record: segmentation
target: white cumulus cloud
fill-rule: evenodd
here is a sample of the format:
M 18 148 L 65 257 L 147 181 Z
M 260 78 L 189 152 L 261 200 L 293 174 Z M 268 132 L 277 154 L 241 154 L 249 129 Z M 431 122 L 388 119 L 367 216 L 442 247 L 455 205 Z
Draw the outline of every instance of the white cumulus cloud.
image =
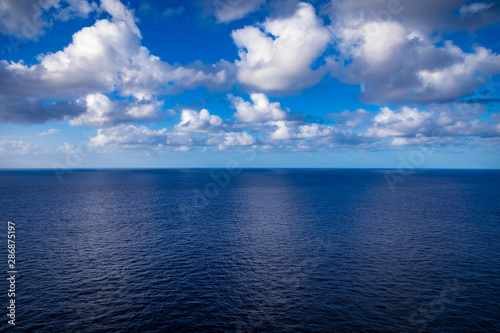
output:
M 373 134 L 379 137 L 385 137 L 402 136 L 415 135 L 423 132 L 430 121 L 432 114 L 428 112 L 418 110 L 417 108 L 412 108 L 404 106 L 400 111 L 394 111 L 387 107 L 383 107 L 379 113 L 374 118 L 374 123 L 372 129 L 371 127 L 367 134 Z
M 101 147 L 109 145 L 142 145 L 140 144 L 155 145 L 166 142 L 167 136 L 167 129 L 153 130 L 144 126 L 138 126 L 121 124 L 111 128 L 99 129 L 97 135 L 91 138 L 88 145 L 95 147 Z
M 281 108 L 280 102 L 270 102 L 268 97 L 264 94 L 260 93 L 254 93 L 249 96 L 253 103 L 245 101 L 240 97 L 229 96 L 233 103 L 237 111 L 234 115 L 237 119 L 246 122 L 259 122 L 271 120 L 280 120 L 285 118 L 287 113 Z
M 0 99 L 6 99 L 4 104 L 14 106 L 24 104 L 45 105 L 42 100 L 57 99 L 68 102 L 90 95 L 113 93 L 140 101 L 153 99 L 156 95 L 167 94 L 201 86 L 220 87 L 231 81 L 232 65 L 225 61 L 209 66 L 198 62 L 185 66 L 168 64 L 150 53 L 148 49 L 141 45 L 141 35 L 132 12 L 117 0 L 103 0 L 100 5 L 113 17 L 96 21 L 94 25 L 82 29 L 74 34 L 71 43 L 62 50 L 38 56 L 39 63 L 29 66 L 20 61 L 14 62 L 0 61 Z M 11 121 L 29 123 L 43 120 L 58 119 L 82 113 L 82 109 L 55 107 L 45 113 L 39 112 L 34 121 L 32 112 L 22 111 L 28 107 L 17 107 L 21 110 L 15 117 L 6 115 L 2 117 L 2 113 L 10 111 L 8 106 L 4 110 L 0 106 L 0 119 L 7 118 Z M 136 112 L 145 112 L 144 106 Z M 56 112 L 62 112 L 57 118 Z
M 160 118 L 160 112 L 163 106 L 163 102 L 154 100 L 134 100 L 133 102 L 119 101 L 113 101 L 105 95 L 100 93 L 87 95 L 78 102 L 85 105 L 86 112 L 68 121 L 70 125 L 87 125 L 92 127 L 99 128 L 110 126 L 123 122 L 138 121 L 155 120 Z
M 330 39 L 330 35 L 320 18 L 316 16 L 314 7 L 306 3 L 299 3 L 293 16 L 289 17 L 268 18 L 265 22 L 258 26 L 249 26 L 233 31 L 232 36 L 239 49 L 240 60 L 236 61 L 238 69 L 237 75 L 239 82 L 262 91 L 283 91 L 298 90 L 312 86 L 318 82 L 325 73 L 324 67 L 314 70 L 310 67 L 316 59 L 324 52 Z
M 363 101 L 380 104 L 391 103 L 426 103 L 451 101 L 472 93 L 489 75 L 500 73 L 500 56 L 482 47 L 475 47 L 474 52 L 468 54 L 450 41 L 445 41 L 443 46 L 436 46 L 433 41 L 416 30 L 410 30 L 397 21 L 380 22 L 372 21 L 350 21 L 343 25 L 337 25 L 334 30 L 337 40 L 337 46 L 343 55 L 330 57 L 327 61 L 331 64 L 332 75 L 347 83 L 361 85 L 362 91 L 361 97 Z
M 229 133 L 225 133 L 224 143 L 222 143 L 226 146 L 245 146 L 252 145 L 256 142 L 255 138 L 246 132 L 227 132 Z
M 179 132 L 205 132 L 212 131 L 216 129 L 220 128 L 223 122 L 219 116 L 215 115 L 210 115 L 208 110 L 203 109 L 199 112 L 192 110 L 184 109 L 186 110 L 182 110 L 180 123 L 175 126 L 175 130 Z

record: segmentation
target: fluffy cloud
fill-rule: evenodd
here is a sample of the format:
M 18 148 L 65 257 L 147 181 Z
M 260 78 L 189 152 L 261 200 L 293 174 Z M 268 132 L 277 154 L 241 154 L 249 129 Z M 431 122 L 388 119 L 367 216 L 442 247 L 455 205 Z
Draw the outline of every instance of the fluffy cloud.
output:
M 337 39 L 337 47 L 342 54 L 354 58 L 362 57 L 365 62 L 372 65 L 378 65 L 388 59 L 391 55 L 395 53 L 400 45 L 404 43 L 407 38 L 405 28 L 398 23 L 394 22 L 363 22 L 363 24 L 357 24 L 350 26 L 337 27 L 335 32 Z
M 138 37 L 142 37 L 139 30 L 135 23 L 137 21 L 132 11 L 128 9 L 118 0 L 101 0 L 101 8 L 105 11 L 111 15 L 113 22 L 118 22 L 123 21 Z
M 43 100 L 57 99 L 69 102 L 82 97 L 86 100 L 97 94 L 117 92 L 120 96 L 129 96 L 143 104 L 123 108 L 128 114 L 113 119 L 127 119 L 131 114 L 131 108 L 137 107 L 139 112 L 145 112 L 145 103 L 154 104 L 153 97 L 158 94 L 175 93 L 202 85 L 216 88 L 230 82 L 231 65 L 224 61 L 212 66 L 195 63 L 188 66 L 171 65 L 150 54 L 149 50 L 141 45 L 141 36 L 131 12 L 117 0 L 103 0 L 101 4 L 103 9 L 112 15 L 111 19 L 98 20 L 93 26 L 84 28 L 73 35 L 72 43 L 60 51 L 39 56 L 39 64 L 28 66 L 21 62 L 12 62 L 0 61 L 0 96 L 8 96 L 8 104 L 18 104 L 20 113 L 15 116 L 6 115 L 1 118 L 11 121 L 28 123 L 52 119 L 61 119 L 81 113 L 82 109 L 68 108 L 51 108 L 51 112 L 61 111 L 57 118 L 55 114 L 33 116 L 26 105 L 44 105 Z M 95 117 L 91 114 L 74 122 L 97 124 L 100 121 L 92 121 Z
M 51 26 L 53 20 L 57 19 L 65 21 L 75 17 L 88 17 L 89 13 L 97 9 L 97 4 L 85 0 L 3 0 L 0 4 L 0 32 L 6 34 L 10 34 L 21 38 L 34 40 L 44 33 L 45 28 Z
M 326 125 L 318 123 L 306 123 L 302 120 L 270 120 L 257 123 L 250 134 L 247 130 L 241 130 L 237 125 L 210 114 L 207 110 L 196 111 L 190 110 L 183 110 L 180 123 L 174 127 L 174 131 L 170 132 L 165 128 L 156 130 L 143 126 L 127 125 L 123 124 L 109 128 L 99 129 L 97 133 L 90 141 L 90 147 L 116 147 L 124 149 L 136 149 L 148 151 L 159 151 L 170 150 L 183 151 L 199 148 L 216 150 L 237 149 L 245 146 L 264 151 L 276 150 L 283 151 L 310 151 L 317 150 L 328 151 L 355 146 L 359 149 L 378 150 L 392 147 L 441 145 L 456 146 L 474 142 L 477 146 L 483 142 L 493 144 L 500 135 L 500 126 L 497 120 L 498 116 L 495 112 L 489 116 L 493 121 L 480 120 L 486 110 L 483 105 L 463 104 L 435 105 L 425 110 L 406 106 L 393 110 L 387 107 L 382 107 L 379 112 L 373 115 L 365 110 L 345 111 L 340 114 L 339 119 L 357 121 L 356 116 L 363 119 L 360 127 L 348 126 L 344 122 L 334 125 Z
M 479 117 L 486 109 L 480 105 L 472 106 L 468 104 L 459 105 L 454 104 L 450 106 L 441 107 L 435 106 L 429 111 L 420 110 L 417 108 L 404 107 L 395 111 L 385 107 L 381 108 L 380 112 L 373 118 L 372 126 L 368 129 L 364 135 L 375 140 L 378 138 L 393 138 L 392 145 L 396 146 L 432 143 L 437 141 L 442 142 L 450 142 L 469 137 L 483 138 L 498 137 L 500 133 L 494 122 L 480 120 Z
M 475 47 L 473 52 L 467 53 L 449 41 L 444 41 L 442 46 L 435 43 L 440 41 L 429 37 L 439 25 L 437 17 L 445 21 L 452 17 L 445 27 L 453 30 L 455 20 L 461 24 L 461 29 L 468 24 L 464 20 L 449 14 L 454 10 L 458 10 L 464 1 L 430 2 L 397 2 L 375 1 L 368 3 L 356 1 L 334 2 L 331 13 L 332 23 L 331 29 L 339 55 L 326 59 L 332 66 L 332 75 L 347 83 L 361 85 L 362 91 L 361 99 L 366 102 L 381 104 L 390 103 L 419 103 L 446 102 L 468 95 L 481 85 L 485 78 L 492 74 L 500 73 L 500 56 L 482 47 Z M 495 5 L 483 10 L 497 10 Z M 424 11 L 429 14 L 419 16 L 415 14 Z M 482 25 L 486 19 L 482 20 L 475 18 Z M 417 17 L 422 21 L 413 21 Z
M 93 147 L 101 147 L 109 145 L 119 145 L 126 146 L 130 145 L 134 146 L 139 145 L 158 145 L 166 142 L 167 136 L 167 129 L 153 130 L 143 126 L 138 126 L 122 124 L 111 128 L 103 129 L 99 129 L 97 135 L 91 138 L 88 144 Z
M 14 63 L 1 62 L 0 66 L 4 79 L 14 83 L 9 85 L 2 84 L 1 93 L 18 94 L 31 94 L 35 97 L 55 98 L 76 97 L 86 93 L 92 93 L 100 91 L 108 92 L 113 90 L 115 82 L 123 85 L 120 79 L 121 75 L 125 76 L 125 84 L 129 82 L 134 65 L 147 68 L 152 66 L 156 62 L 154 57 L 150 57 L 146 49 L 140 47 L 139 38 L 122 22 L 113 23 L 107 20 L 96 21 L 94 26 L 85 28 L 74 34 L 72 43 L 63 50 L 40 57 L 40 65 L 26 66 L 22 62 Z
M 227 132 L 229 133 L 225 133 L 225 136 L 223 145 L 226 146 L 245 146 L 252 145 L 256 142 L 255 138 L 246 132 Z
M 500 57 L 489 50 L 481 47 L 476 47 L 473 53 L 466 53 L 448 41 L 441 47 L 436 46 L 426 37 L 415 31 L 409 31 L 398 22 L 387 22 L 381 23 L 371 22 L 347 28 L 339 28 L 337 35 L 339 48 L 349 60 L 332 58 L 332 73 L 346 83 L 362 85 L 362 100 L 373 103 L 404 102 L 423 103 L 451 101 L 471 93 L 482 84 L 483 79 L 491 74 L 500 73 Z M 374 28 L 373 33 L 365 33 L 370 29 Z
M 179 132 L 204 132 L 213 131 L 221 127 L 223 122 L 219 116 L 214 115 L 210 115 L 208 110 L 204 109 L 199 112 L 192 110 L 182 110 L 180 123 L 175 126 L 175 130 Z
M 266 144 L 272 146 L 277 142 L 280 142 L 293 140 L 297 141 L 296 145 L 300 145 L 305 141 L 313 141 L 317 139 L 325 138 L 327 142 L 349 142 L 353 143 L 358 142 L 360 138 L 350 130 L 343 130 L 339 128 L 331 126 L 327 126 L 317 123 L 304 123 L 304 120 L 299 117 L 293 116 L 288 109 L 285 111 L 278 102 L 271 103 L 266 95 L 261 93 L 250 94 L 251 102 L 245 101 L 240 97 L 229 96 L 237 111 L 233 116 L 240 121 L 246 122 L 245 127 L 264 134 L 270 141 Z M 357 110 L 354 112 L 344 111 L 339 119 L 344 118 L 352 118 L 348 121 L 351 126 L 355 126 L 358 121 L 354 116 L 362 119 L 371 114 L 364 110 Z M 237 123 L 232 125 L 233 128 L 238 128 L 239 124 Z M 310 148 L 315 145 L 311 143 L 308 147 Z
M 329 136 L 334 132 L 334 128 L 330 126 L 325 126 L 315 123 L 311 123 L 313 124 L 308 124 L 300 126 L 299 129 L 300 132 L 295 136 L 298 138 L 313 138 Z
M 235 62 L 238 68 L 237 75 L 239 82 L 263 91 L 282 91 L 299 90 L 316 84 L 326 72 L 324 67 L 315 70 L 311 69 L 311 65 L 325 50 L 330 39 L 330 34 L 316 14 L 313 5 L 300 2 L 294 15 L 290 17 L 269 18 L 258 27 L 250 26 L 232 32 L 232 37 L 239 50 L 240 60 Z
M 351 25 L 346 22 L 376 22 L 380 23 L 392 20 L 396 20 L 409 29 L 419 31 L 425 34 L 430 34 L 436 31 L 447 32 L 466 29 L 472 31 L 491 24 L 499 20 L 500 7 L 497 1 L 478 2 L 472 3 L 468 0 L 417 1 L 383 0 L 372 0 L 368 2 L 363 0 L 351 0 L 347 1 L 337 0 L 332 0 L 329 5 L 325 8 L 324 12 L 330 14 L 333 22 Z
M 471 137 L 471 136 L 483 138 L 495 137 L 500 135 L 500 131 L 497 126 L 498 122 L 482 120 L 480 118 L 486 111 L 485 105 L 463 104 L 454 104 L 453 107 L 446 107 L 436 108 L 434 119 L 435 127 L 434 131 L 444 135 L 447 135 L 455 137 Z
M 276 102 L 270 103 L 270 102 L 267 96 L 261 93 L 255 93 L 250 95 L 252 103 L 245 101 L 240 97 L 229 96 L 237 111 L 234 115 L 237 119 L 246 122 L 259 122 L 273 120 L 280 120 L 286 118 L 286 112 L 281 107 L 280 103 Z
M 430 122 L 431 113 L 419 110 L 415 108 L 403 107 L 400 112 L 395 112 L 387 107 L 383 107 L 380 112 L 374 118 L 374 124 L 367 134 L 372 134 L 381 137 L 406 136 L 412 135 L 416 135 L 424 131 Z
M 225 149 L 229 147 L 246 146 L 252 145 L 257 141 L 253 136 L 245 132 L 213 132 L 202 135 L 195 135 L 189 132 L 170 132 L 165 128 L 158 130 L 154 130 L 144 126 L 127 125 L 123 124 L 109 128 L 99 129 L 97 134 L 89 140 L 90 147 L 118 147 L 126 149 L 157 150 L 167 150 L 171 148 L 178 151 L 186 151 L 196 147 L 207 147 L 211 146 L 215 149 Z
M 315 149 L 323 146 L 332 148 L 341 145 L 357 145 L 366 140 L 360 134 L 356 134 L 350 129 L 347 130 L 332 126 L 326 126 L 318 123 L 302 124 L 295 121 L 276 121 L 272 123 L 275 127 L 275 130 L 269 134 L 269 137 L 272 141 L 268 143 L 273 145 L 273 141 L 295 141 L 295 143 L 290 145 L 296 149 L 297 147 L 301 147 L 307 150 Z
M 419 95 L 425 95 L 434 100 L 452 100 L 472 93 L 485 79 L 489 75 L 495 73 L 500 73 L 500 55 L 493 54 L 490 50 L 478 46 L 474 48 L 474 53 L 468 54 L 459 49 L 448 42 L 446 46 L 450 53 L 455 54 L 461 60 L 448 66 L 434 69 L 422 69 L 417 72 L 417 76 L 422 84 L 422 87 L 418 90 Z
M 497 2 L 476 2 L 452 0 L 430 2 L 366 1 L 334 1 L 321 14 L 330 13 L 331 24 L 326 26 L 311 4 L 286 1 L 290 8 L 283 12 L 284 5 L 271 4 L 278 9 L 262 23 L 232 31 L 232 37 L 238 49 L 240 59 L 233 64 L 223 60 L 213 65 L 196 62 L 188 65 L 170 64 L 161 60 L 142 45 L 142 37 L 133 12 L 117 0 L 101 0 L 98 11 L 105 13 L 94 24 L 75 33 L 70 43 L 61 51 L 39 55 L 35 64 L 0 61 L 0 122 L 34 123 L 68 120 L 70 125 L 85 125 L 99 129 L 88 145 L 104 150 L 108 147 L 144 150 L 186 151 L 192 149 L 330 150 L 355 145 L 364 149 L 386 149 L 388 145 L 401 146 L 462 143 L 466 141 L 495 143 L 500 135 L 499 117 L 484 106 L 468 103 L 449 103 L 469 94 L 486 82 L 485 78 L 500 72 L 500 56 L 481 46 L 474 46 L 471 51 L 465 51 L 451 42 L 440 40 L 440 33 L 456 30 L 459 25 L 471 31 L 499 19 Z M 362 100 L 381 105 L 379 112 L 371 113 L 362 109 L 326 114 L 325 118 L 336 119 L 335 124 L 327 125 L 322 119 L 312 123 L 310 118 L 292 114 L 278 102 L 271 102 L 266 94 L 286 94 L 316 85 L 327 71 L 344 83 L 360 85 Z M 228 95 L 236 111 L 230 119 L 223 119 L 205 109 L 182 109 L 179 123 L 171 129 L 159 129 L 123 123 L 159 120 L 164 114 L 164 96 L 201 86 L 226 92 L 237 80 L 250 95 L 250 100 Z M 50 3 L 23 0 L 16 2 L 8 0 L 0 4 L 0 31 L 20 35 L 22 28 L 13 18 L 22 19 L 21 12 L 36 16 Z M 97 8 L 88 1 L 71 0 L 63 7 L 59 1 L 50 0 L 51 17 L 31 36 L 38 36 L 55 20 L 87 15 Z M 264 0 L 209 2 L 219 23 L 233 21 L 257 9 Z M 38 150 L 22 141 L 0 141 L 0 151 L 8 149 L 21 154 Z M 73 149 L 70 144 L 60 147 L 59 153 Z M 55 133 L 50 130 L 39 135 Z M 310 107 L 306 112 L 316 113 Z M 397 107 L 384 107 L 389 103 Z
M 86 112 L 77 117 L 70 120 L 69 125 L 86 125 L 97 128 L 105 127 L 124 122 L 138 121 L 155 120 L 160 119 L 160 111 L 163 106 L 163 102 L 152 100 L 146 100 L 129 102 L 121 101 L 113 101 L 103 94 L 98 93 L 96 94 L 89 94 L 77 102 L 86 105 Z
M 77 97 L 88 93 L 120 91 L 124 95 L 131 95 L 139 99 L 145 98 L 168 89 L 172 86 L 178 85 L 189 88 L 212 83 L 216 85 L 226 83 L 226 72 L 224 68 L 214 72 L 209 72 L 196 69 L 196 66 L 189 67 L 173 66 L 163 62 L 157 57 L 150 54 L 148 49 L 140 45 L 140 37 L 134 23 L 131 28 L 125 21 L 114 22 L 107 20 L 100 20 L 90 27 L 85 28 L 74 34 L 72 43 L 62 50 L 55 53 L 50 53 L 40 57 L 40 65 L 26 66 L 22 62 L 14 63 L 0 62 L 0 71 L 3 75 L 2 83 L 10 83 L 1 85 L 0 92 L 14 95 L 31 93 L 33 97 L 60 98 Z M 220 67 L 228 66 L 221 62 Z
M 275 129 L 271 134 L 270 132 L 270 138 L 274 140 L 286 140 L 290 139 L 294 137 L 294 133 L 293 132 L 294 128 L 290 123 L 283 120 L 277 120 L 279 121 L 274 121 L 269 123 L 276 128 Z
M 269 18 L 259 26 L 249 26 L 232 32 L 232 37 L 239 49 L 240 60 L 236 61 L 238 81 L 258 91 L 284 94 L 312 86 L 320 80 L 326 67 L 330 68 L 331 74 L 346 83 L 362 85 L 362 101 L 379 104 L 392 103 L 426 103 L 451 101 L 471 93 L 480 86 L 483 79 L 489 75 L 500 73 L 500 57 L 483 47 L 477 47 L 469 54 L 447 40 L 440 46 L 436 38 L 431 36 L 438 28 L 443 32 L 466 28 L 475 29 L 492 23 L 500 18 L 500 5 L 488 3 L 478 3 L 466 4 L 466 1 L 453 0 L 442 2 L 405 2 L 376 0 L 371 2 L 355 1 L 333 1 L 325 12 L 330 14 L 332 24 L 326 27 L 316 15 L 312 4 L 299 3 L 294 13 L 290 16 Z M 327 66 L 321 66 L 314 71 L 311 67 L 314 63 L 316 68 L 321 62 L 321 56 L 330 43 L 336 48 L 338 55 L 326 57 Z M 419 17 L 414 13 L 423 13 Z

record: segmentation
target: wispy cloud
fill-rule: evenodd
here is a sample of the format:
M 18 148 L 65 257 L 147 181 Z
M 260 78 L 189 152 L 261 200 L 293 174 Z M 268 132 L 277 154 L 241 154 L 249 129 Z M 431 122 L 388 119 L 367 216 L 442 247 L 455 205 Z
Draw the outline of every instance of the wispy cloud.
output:
M 43 132 L 39 134 L 39 136 L 43 136 L 55 134 L 60 132 L 62 130 L 58 129 L 50 129 L 48 130 Z

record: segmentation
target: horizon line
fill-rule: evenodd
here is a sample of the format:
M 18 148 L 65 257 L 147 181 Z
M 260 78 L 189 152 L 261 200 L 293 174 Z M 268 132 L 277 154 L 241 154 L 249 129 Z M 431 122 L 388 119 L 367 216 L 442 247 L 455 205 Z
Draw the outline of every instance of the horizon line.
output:
M 421 170 L 419 171 L 428 170 L 459 170 L 500 171 L 500 168 L 464 168 L 458 167 L 454 168 L 444 167 L 424 168 L 420 167 L 406 168 L 376 167 L 241 167 L 235 166 L 233 169 L 250 170 Z M 99 167 L 77 168 L 0 168 L 0 171 L 54 171 L 58 170 L 71 171 L 111 171 L 144 170 L 216 170 L 231 169 L 228 167 Z

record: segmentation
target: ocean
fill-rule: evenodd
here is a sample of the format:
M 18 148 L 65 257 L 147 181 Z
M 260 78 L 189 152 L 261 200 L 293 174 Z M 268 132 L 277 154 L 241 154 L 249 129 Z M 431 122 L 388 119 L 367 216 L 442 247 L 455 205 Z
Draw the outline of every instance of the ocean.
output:
M 500 171 L 416 170 L 410 174 L 401 174 L 398 170 L 234 169 L 123 170 L 77 170 L 56 173 L 51 170 L 0 171 L 0 215 L 3 222 L 1 253 L 4 259 L 0 301 L 4 310 L 0 332 L 10 332 L 9 301 L 15 298 L 15 331 L 24 332 L 441 332 L 500 332 Z M 15 227 L 15 297 L 8 296 L 8 224 L 9 220 Z

